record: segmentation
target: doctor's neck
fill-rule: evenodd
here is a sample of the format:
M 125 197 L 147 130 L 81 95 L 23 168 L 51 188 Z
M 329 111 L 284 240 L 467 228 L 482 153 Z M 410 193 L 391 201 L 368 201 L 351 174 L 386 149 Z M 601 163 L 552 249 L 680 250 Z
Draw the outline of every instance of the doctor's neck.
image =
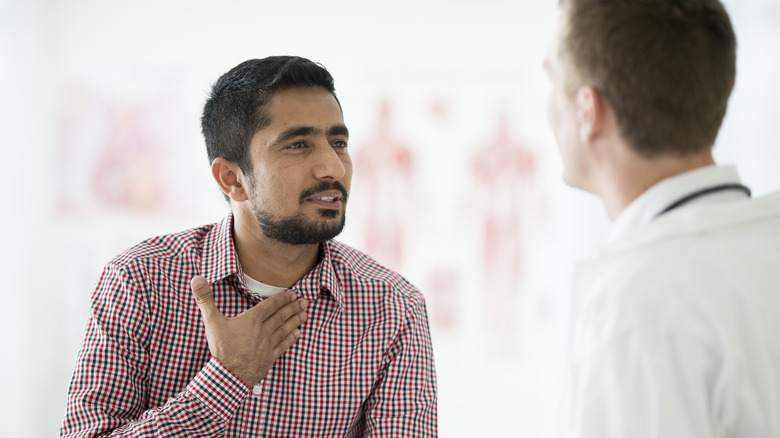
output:
M 709 148 L 699 153 L 684 156 L 674 155 L 666 155 L 650 158 L 643 157 L 626 147 L 622 149 L 623 153 L 615 154 L 602 175 L 598 190 L 595 194 L 601 198 L 609 218 L 613 222 L 625 208 L 638 197 L 657 183 L 667 178 L 699 168 L 716 164 Z

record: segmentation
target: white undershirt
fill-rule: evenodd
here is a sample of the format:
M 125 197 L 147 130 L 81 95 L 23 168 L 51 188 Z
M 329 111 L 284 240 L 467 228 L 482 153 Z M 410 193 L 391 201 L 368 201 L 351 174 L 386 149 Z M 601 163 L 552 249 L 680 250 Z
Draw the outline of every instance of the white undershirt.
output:
M 250 291 L 256 294 L 267 298 L 268 297 L 284 292 L 288 288 L 271 286 L 258 281 L 244 274 L 245 283 Z
M 731 165 L 723 166 L 710 165 L 679 174 L 662 180 L 644 192 L 627 206 L 618 216 L 613 224 L 608 241 L 611 242 L 637 228 L 648 224 L 654 219 L 665 209 L 678 200 L 690 194 L 700 190 L 724 184 L 740 184 L 741 182 L 735 166 Z M 725 190 L 707 194 L 691 200 L 690 204 L 699 203 L 710 203 L 728 201 L 745 198 L 747 194 L 738 190 Z

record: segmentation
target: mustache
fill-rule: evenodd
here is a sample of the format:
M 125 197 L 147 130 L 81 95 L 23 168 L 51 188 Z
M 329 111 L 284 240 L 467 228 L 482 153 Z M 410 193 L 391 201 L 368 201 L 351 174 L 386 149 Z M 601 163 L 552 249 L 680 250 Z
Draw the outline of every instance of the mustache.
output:
M 309 198 L 314 195 L 320 192 L 331 190 L 338 190 L 342 195 L 343 200 L 346 201 L 348 197 L 348 193 L 345 187 L 338 181 L 328 182 L 324 181 L 302 191 L 298 201 L 302 204 Z

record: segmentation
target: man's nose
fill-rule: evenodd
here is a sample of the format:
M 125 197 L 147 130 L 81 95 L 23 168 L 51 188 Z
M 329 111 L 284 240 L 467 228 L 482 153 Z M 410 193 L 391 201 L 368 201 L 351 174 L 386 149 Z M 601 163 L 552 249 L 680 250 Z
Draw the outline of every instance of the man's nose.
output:
M 338 152 L 328 143 L 318 147 L 314 157 L 315 161 L 314 166 L 314 176 L 318 179 L 329 179 L 337 181 L 342 179 L 346 173 L 346 169 Z

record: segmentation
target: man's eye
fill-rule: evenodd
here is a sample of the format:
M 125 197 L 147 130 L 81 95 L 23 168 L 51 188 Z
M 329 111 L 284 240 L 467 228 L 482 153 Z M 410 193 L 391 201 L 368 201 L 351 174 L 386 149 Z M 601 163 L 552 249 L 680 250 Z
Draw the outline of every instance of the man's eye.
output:
M 336 141 L 333 143 L 333 147 L 336 148 L 342 149 L 347 148 L 347 142 L 345 141 Z
M 304 142 L 296 142 L 288 146 L 288 149 L 300 149 L 306 146 Z

